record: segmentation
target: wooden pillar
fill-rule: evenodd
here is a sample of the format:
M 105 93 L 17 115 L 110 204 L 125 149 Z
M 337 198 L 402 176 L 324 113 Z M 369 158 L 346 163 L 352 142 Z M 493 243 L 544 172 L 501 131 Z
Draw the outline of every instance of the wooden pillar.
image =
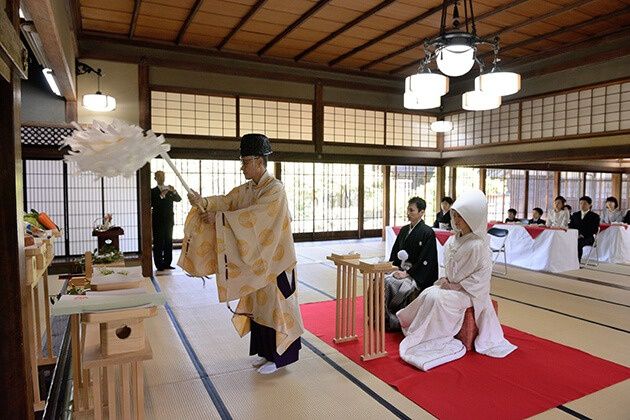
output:
M 435 201 L 438 208 L 434 210 L 437 212 L 439 208 L 440 201 L 445 195 L 445 167 L 441 166 L 437 167 L 436 180 L 437 180 L 436 193 Z M 442 133 L 437 133 L 440 134 Z
M 618 173 L 613 173 L 612 176 L 612 196 L 616 197 L 619 201 L 619 205 L 621 206 L 622 198 L 622 175 Z
M 486 168 L 480 168 L 479 173 L 479 181 L 480 189 L 485 195 L 486 191 L 486 172 L 487 174 Z
M 33 332 L 28 329 L 27 316 L 23 309 L 28 308 L 27 303 L 31 293 L 30 286 L 26 284 L 24 252 L 24 237 L 22 225 L 23 199 L 23 173 L 20 134 L 21 80 L 14 64 L 0 55 L 0 120 L 0 180 L 0 195 L 2 202 L 0 209 L 0 227 L 2 234 L 0 244 L 0 303 L 2 309 L 0 316 L 0 334 L 2 341 L 0 355 L 0 382 L 3 386 L 0 396 L 0 405 L 3 419 L 32 419 L 34 415 L 33 406 L 33 388 L 31 378 L 32 369 L 38 369 L 31 362 L 31 349 L 29 336 Z M 19 0 L 7 0 L 5 9 L 0 9 L 0 23 L 3 27 L 1 41 L 3 46 L 21 47 L 19 40 L 19 18 L 18 14 Z
M 140 248 L 143 277 L 152 276 L 152 233 L 150 191 L 151 175 L 150 164 L 146 163 L 139 171 L 139 178 L 140 222 L 141 250 Z M 144 62 L 140 62 L 138 69 L 139 95 L 139 126 L 144 129 L 149 129 L 151 120 L 150 111 L 149 70 L 148 65 Z
M 363 237 L 364 227 L 364 206 L 365 188 L 364 173 L 365 173 L 363 164 L 359 164 L 359 172 L 358 195 L 358 237 L 359 239 Z
M 383 240 L 385 237 L 385 230 L 386 226 L 390 225 L 390 203 L 389 199 L 390 189 L 390 166 L 384 165 L 382 166 L 383 174 L 383 227 L 382 234 Z
M 585 196 L 586 194 L 586 186 L 587 176 L 587 172 L 583 172 L 582 175 L 582 196 Z
M 529 192 L 529 171 L 525 171 L 525 188 L 524 195 L 525 199 L 524 208 L 524 217 L 528 219 L 528 214 L 529 210 L 528 206 L 529 204 L 528 200 Z
M 66 98 L 65 111 L 65 119 L 67 123 L 74 122 L 72 121 L 76 122 L 78 119 L 77 105 L 77 101 L 67 100 Z
M 457 168 L 452 166 L 451 171 L 451 178 L 450 183 L 451 199 L 456 200 L 457 195 L 456 186 Z
M 554 200 L 557 196 L 561 195 L 561 176 L 559 171 L 555 171 L 554 174 L 554 181 L 553 185 L 554 191 L 553 196 L 554 194 Z
M 323 151 L 324 133 L 324 114 L 323 91 L 323 86 L 321 81 L 317 81 L 314 86 L 314 94 L 313 117 L 313 131 L 312 129 L 315 152 L 320 155 Z
M 281 181 L 282 179 L 282 167 L 281 162 L 277 161 L 274 161 L 274 174 L 275 178 Z

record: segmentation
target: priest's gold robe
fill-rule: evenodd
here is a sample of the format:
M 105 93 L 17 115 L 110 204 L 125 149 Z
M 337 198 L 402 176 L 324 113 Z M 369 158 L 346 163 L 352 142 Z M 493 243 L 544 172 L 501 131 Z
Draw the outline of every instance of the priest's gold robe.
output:
M 249 332 L 251 326 L 250 317 L 257 323 L 276 330 L 276 349 L 279 355 L 304 332 L 296 292 L 286 299 L 278 288 L 276 279 L 281 272 L 294 273 L 293 279 L 297 284 L 297 277 L 295 273 L 296 259 L 291 227 L 291 222 L 285 190 L 281 182 L 266 172 L 257 184 L 251 181 L 235 188 L 226 195 L 206 197 L 206 210 L 215 214 L 213 223 L 203 223 L 198 209 L 192 208 L 185 222 L 185 236 L 178 265 L 191 274 L 198 276 L 216 274 L 219 300 L 225 302 L 239 299 L 239 303 L 232 321 L 238 333 L 243 336 Z

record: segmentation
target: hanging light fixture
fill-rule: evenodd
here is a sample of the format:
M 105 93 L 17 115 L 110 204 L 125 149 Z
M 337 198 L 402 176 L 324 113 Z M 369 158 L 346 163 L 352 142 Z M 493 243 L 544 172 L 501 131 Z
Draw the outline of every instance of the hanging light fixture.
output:
M 116 99 L 112 96 L 101 93 L 100 83 L 102 75 L 102 72 L 100 68 L 96 70 L 87 64 L 81 62 L 77 62 L 76 73 L 79 75 L 87 73 L 95 73 L 97 76 L 97 89 L 96 93 L 83 95 L 82 100 L 82 106 L 89 110 L 96 112 L 109 112 L 116 109 Z
M 476 32 L 475 17 L 471 0 L 444 0 L 442 6 L 440 32 L 438 36 L 424 42 L 425 56 L 418 73 L 405 78 L 405 108 L 408 104 L 415 104 L 408 96 L 412 95 L 433 96 L 447 94 L 449 86 L 448 76 L 455 77 L 461 76 L 469 72 L 476 62 L 479 67 L 481 76 L 477 77 L 475 90 L 464 94 L 461 102 L 466 105 L 465 109 L 478 110 L 493 109 L 501 105 L 501 96 L 514 94 L 520 90 L 520 75 L 500 70 L 498 66 L 499 37 L 489 38 L 479 37 Z M 484 64 L 477 55 L 479 45 L 491 45 L 494 52 L 493 68 L 490 72 L 484 73 Z M 428 66 L 434 58 L 438 68 L 444 74 L 431 73 Z M 452 5 L 452 24 L 447 28 L 448 7 Z M 463 23 L 460 17 L 459 4 L 463 2 Z M 425 108 L 408 108 L 412 109 L 427 109 Z
M 433 132 L 439 133 L 443 133 L 452 131 L 453 127 L 453 123 L 450 121 L 438 120 L 431 123 L 430 127 Z
M 415 110 L 436 108 L 441 105 L 441 96 L 415 96 L 413 93 L 407 92 L 404 95 L 404 108 L 409 109 Z

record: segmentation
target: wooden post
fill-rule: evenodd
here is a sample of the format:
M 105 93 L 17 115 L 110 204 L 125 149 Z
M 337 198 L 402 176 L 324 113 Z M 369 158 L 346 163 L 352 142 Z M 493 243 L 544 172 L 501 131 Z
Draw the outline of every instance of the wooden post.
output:
M 25 272 L 24 242 L 22 225 L 23 199 L 22 179 L 23 175 L 20 134 L 21 83 L 19 73 L 12 62 L 2 54 L 0 58 L 0 147 L 2 151 L 0 155 L 0 195 L 2 202 L 0 209 L 0 228 L 3 234 L 0 244 L 0 304 L 2 311 L 0 318 L 0 334 L 2 341 L 0 355 L 0 383 L 4 384 L 0 397 L 0 405 L 3 419 L 32 419 L 34 415 L 33 408 L 33 387 L 31 377 L 32 372 L 37 372 L 37 365 L 33 366 L 31 358 L 31 342 L 29 338 L 32 334 L 27 321 L 27 311 L 31 290 L 26 281 Z M 11 33 L 16 44 L 22 45 L 19 41 L 19 0 L 7 0 L 4 8 L 0 9 L 4 33 Z M 11 40 L 2 38 L 3 45 Z
M 321 81 L 317 81 L 314 85 L 314 102 L 312 111 L 313 121 L 313 127 L 312 131 L 315 153 L 320 154 L 323 152 L 324 133 L 324 114 L 323 91 L 323 86 Z
M 451 199 L 456 200 L 457 195 L 456 186 L 457 168 L 455 167 L 451 167 L 451 176 L 450 183 Z
M 150 164 L 148 163 L 139 170 L 139 189 L 140 211 L 141 260 L 143 276 L 148 277 L 153 274 L 152 257 L 152 233 L 150 191 L 151 175 Z M 140 107 L 139 124 L 142 129 L 149 129 L 151 124 L 150 105 L 149 74 L 149 67 L 145 62 L 141 62 L 138 67 L 139 95 L 139 103 Z
M 441 199 L 445 196 L 445 166 L 441 166 L 437 168 L 437 174 L 436 172 L 437 180 L 436 194 L 435 201 L 438 207 L 434 210 L 439 212 Z M 437 133 L 440 134 L 442 133 Z
M 480 168 L 479 173 L 479 181 L 480 189 L 485 195 L 486 191 L 486 176 L 487 172 L 486 168 Z
M 326 259 L 333 261 L 337 268 L 337 273 L 335 335 L 332 342 L 339 343 L 349 341 L 357 340 L 355 323 L 356 317 L 356 292 L 358 272 L 358 262 L 361 254 L 351 254 L 343 255 L 333 254 Z
M 358 197 L 358 237 L 360 240 L 363 236 L 364 228 L 364 211 L 365 183 L 364 179 L 365 173 L 363 164 L 359 164 L 359 174 Z
M 524 217 L 528 219 L 529 207 L 529 171 L 525 170 L 525 187 L 524 196 L 525 200 L 524 207 Z
M 374 264 L 367 263 L 360 261 L 358 269 L 363 274 L 364 324 L 364 351 L 360 358 L 364 361 L 366 361 L 386 356 L 387 352 L 385 348 L 385 273 L 394 271 L 396 268 L 389 262 L 385 262 Z
M 381 168 L 383 168 L 383 221 L 382 238 L 385 239 L 386 231 L 386 227 L 390 225 L 390 203 L 389 199 L 390 191 L 390 166 L 385 165 Z
M 622 175 L 618 173 L 613 173 L 612 176 L 612 196 L 616 197 L 618 199 L 619 205 L 621 208 L 622 198 Z M 622 211 L 625 210 L 624 208 Z
M 555 171 L 554 174 L 554 181 L 553 185 L 554 191 L 553 196 L 554 194 L 554 200 L 557 196 L 561 195 L 561 175 L 559 171 Z

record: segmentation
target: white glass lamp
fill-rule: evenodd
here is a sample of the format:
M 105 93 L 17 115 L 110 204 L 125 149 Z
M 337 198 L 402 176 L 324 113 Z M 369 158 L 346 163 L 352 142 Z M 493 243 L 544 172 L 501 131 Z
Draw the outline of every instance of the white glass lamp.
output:
M 436 108 L 441 105 L 441 96 L 423 96 L 419 97 L 415 95 L 411 92 L 405 92 L 404 97 L 404 107 L 407 109 L 417 110 L 420 109 L 427 109 Z
M 82 102 L 83 107 L 89 110 L 96 112 L 108 112 L 113 111 L 116 107 L 116 99 L 111 96 L 102 94 L 99 90 L 94 94 L 89 94 L 83 95 Z
M 449 79 L 444 75 L 436 73 L 424 72 L 420 72 L 407 77 L 405 80 L 406 91 L 409 91 L 413 93 L 417 96 L 444 96 L 449 90 Z
M 475 62 L 474 57 L 474 50 L 471 46 L 460 44 L 456 44 L 442 47 L 436 51 L 436 60 L 439 70 L 446 75 L 449 76 L 455 77 L 463 75 L 470 71 Z
M 450 121 L 439 120 L 432 122 L 430 127 L 433 132 L 442 133 L 446 132 L 450 132 L 453 128 L 453 123 Z
M 501 106 L 501 96 L 490 94 L 477 90 L 467 92 L 462 95 L 462 109 L 470 111 L 481 111 L 495 109 Z
M 501 71 L 492 71 L 481 75 L 475 79 L 475 84 L 479 86 L 478 89 L 486 93 L 495 95 L 504 96 L 515 94 L 521 89 L 521 76 L 517 73 Z

